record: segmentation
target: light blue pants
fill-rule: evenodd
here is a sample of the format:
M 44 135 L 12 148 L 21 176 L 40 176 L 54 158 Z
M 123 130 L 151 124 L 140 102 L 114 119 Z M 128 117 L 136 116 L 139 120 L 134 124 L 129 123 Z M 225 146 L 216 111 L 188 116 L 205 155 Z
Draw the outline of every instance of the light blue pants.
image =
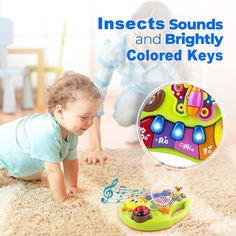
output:
M 124 90 L 121 94 L 116 100 L 114 112 L 113 116 L 120 126 L 127 127 L 136 124 L 138 113 L 141 106 L 146 96 L 147 95 L 131 90 Z

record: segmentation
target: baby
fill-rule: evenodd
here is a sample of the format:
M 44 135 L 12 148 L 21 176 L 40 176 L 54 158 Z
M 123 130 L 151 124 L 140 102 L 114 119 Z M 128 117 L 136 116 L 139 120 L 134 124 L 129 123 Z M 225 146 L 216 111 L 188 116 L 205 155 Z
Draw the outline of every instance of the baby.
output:
M 45 169 L 47 173 L 50 187 L 56 201 L 62 203 L 68 207 L 76 207 L 81 205 L 81 200 L 71 196 L 79 192 L 77 179 L 78 173 L 77 146 L 78 136 L 82 135 L 92 124 L 97 111 L 100 105 L 101 94 L 95 85 L 86 76 L 71 72 L 66 72 L 61 79 L 57 80 L 49 90 L 48 99 L 48 106 L 49 112 L 45 114 L 38 114 L 30 115 L 2 125 L 0 127 L 0 163 L 8 172 L 13 177 L 25 180 L 36 180 L 41 178 L 41 172 Z M 63 172 L 59 163 L 63 163 Z

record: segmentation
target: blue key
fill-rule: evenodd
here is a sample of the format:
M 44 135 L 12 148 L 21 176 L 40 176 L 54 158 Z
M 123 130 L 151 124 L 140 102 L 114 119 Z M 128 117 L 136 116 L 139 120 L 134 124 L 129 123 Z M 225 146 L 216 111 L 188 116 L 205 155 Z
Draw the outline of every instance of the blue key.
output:
M 200 145 L 198 144 L 203 144 L 205 141 L 206 140 L 204 128 L 202 126 L 198 125 L 199 126 L 195 126 L 193 131 L 193 135 L 192 139 L 195 144 Z
M 146 195 L 146 199 L 149 200 L 153 199 L 152 198 L 152 196 L 150 195 Z
M 172 130 L 171 134 L 171 138 L 178 141 L 182 140 L 184 136 L 184 132 L 185 128 L 184 123 L 181 122 L 177 122 Z
M 153 121 L 150 127 L 150 130 L 154 133 L 158 134 L 162 133 L 164 127 L 165 119 L 163 116 L 159 115 L 157 115 Z
M 161 194 L 160 193 L 156 193 L 153 195 L 155 197 L 153 198 L 160 197 Z

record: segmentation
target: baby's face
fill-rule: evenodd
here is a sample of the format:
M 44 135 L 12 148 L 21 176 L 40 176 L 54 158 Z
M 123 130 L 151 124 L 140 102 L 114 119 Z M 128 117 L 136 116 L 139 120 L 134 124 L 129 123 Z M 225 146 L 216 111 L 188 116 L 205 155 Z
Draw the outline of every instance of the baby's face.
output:
M 100 104 L 100 99 L 95 99 L 83 98 L 79 97 L 76 101 L 72 102 L 68 102 L 65 109 L 63 109 L 63 115 L 61 120 L 60 118 L 60 126 L 67 131 L 76 135 L 81 135 L 93 124 L 93 120 L 99 108 Z

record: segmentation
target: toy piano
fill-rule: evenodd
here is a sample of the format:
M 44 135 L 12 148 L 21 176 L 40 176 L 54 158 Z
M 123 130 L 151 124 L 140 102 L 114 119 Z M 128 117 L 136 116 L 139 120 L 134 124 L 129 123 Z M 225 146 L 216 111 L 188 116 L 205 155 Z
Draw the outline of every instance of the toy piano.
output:
M 222 137 L 223 129 L 222 115 L 217 103 L 215 101 L 207 92 L 197 87 L 187 84 L 175 84 L 173 85 L 168 85 L 154 94 L 144 106 L 140 116 L 139 126 L 140 130 L 140 136 L 143 143 L 149 152 L 163 152 L 176 155 L 190 160 L 198 164 L 212 155 L 219 145 Z
M 138 197 L 134 199 L 128 199 L 119 206 L 119 215 L 123 223 L 132 228 L 136 230 L 145 231 L 156 231 L 166 229 L 171 227 L 175 224 L 182 220 L 184 217 L 188 215 L 190 208 L 190 201 L 187 197 L 182 191 L 182 187 L 175 187 L 174 190 L 167 189 L 157 193 L 144 195 Z

